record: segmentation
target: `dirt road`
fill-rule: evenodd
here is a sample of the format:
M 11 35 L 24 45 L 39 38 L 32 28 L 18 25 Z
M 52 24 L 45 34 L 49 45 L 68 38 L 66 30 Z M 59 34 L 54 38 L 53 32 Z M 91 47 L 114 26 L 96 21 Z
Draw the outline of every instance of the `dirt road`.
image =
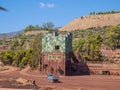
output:
M 120 76 L 106 76 L 102 75 L 98 76 L 99 75 L 95 76 L 94 75 L 86 76 L 65 76 L 59 77 L 60 79 L 60 83 L 54 83 L 48 82 L 46 76 L 39 76 L 39 74 L 33 73 L 34 74 L 30 74 L 26 71 L 29 69 L 25 69 L 21 71 L 14 69 L 11 73 L 10 71 L 8 72 L 0 73 L 0 78 L 21 78 L 19 77 L 24 78 L 30 80 L 35 80 L 37 85 L 39 85 L 41 87 L 51 87 L 55 89 L 53 90 L 120 90 Z

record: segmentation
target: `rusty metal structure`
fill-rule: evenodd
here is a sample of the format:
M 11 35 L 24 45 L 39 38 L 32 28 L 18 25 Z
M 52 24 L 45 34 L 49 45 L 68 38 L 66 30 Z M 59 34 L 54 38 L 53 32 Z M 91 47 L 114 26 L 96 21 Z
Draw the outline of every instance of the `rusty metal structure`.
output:
M 65 34 L 67 35 L 59 34 L 56 32 L 52 33 L 48 33 L 43 35 L 42 38 L 42 53 L 43 65 L 42 63 L 43 67 L 43 73 L 46 74 L 64 75 L 69 75 L 70 73 L 70 69 L 71 57 L 70 53 L 72 52 L 72 35 L 71 33 Z

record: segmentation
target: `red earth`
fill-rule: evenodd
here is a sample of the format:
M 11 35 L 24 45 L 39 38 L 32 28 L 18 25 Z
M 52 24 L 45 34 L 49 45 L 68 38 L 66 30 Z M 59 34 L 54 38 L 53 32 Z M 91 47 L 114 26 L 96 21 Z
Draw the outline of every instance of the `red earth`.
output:
M 48 90 L 120 90 L 120 76 L 116 76 L 104 75 L 94 75 L 78 76 L 60 76 L 59 78 L 60 82 L 58 83 L 54 83 L 48 82 L 46 75 L 44 75 L 44 76 L 39 73 L 41 72 L 35 71 L 30 71 L 28 67 L 22 70 L 19 70 L 13 67 L 14 68 L 10 68 L 12 69 L 4 72 L 0 71 L 0 79 L 4 78 L 8 79 L 13 78 L 13 79 L 22 78 L 29 80 L 35 80 L 37 85 L 40 87 L 51 87 L 54 89 L 45 89 Z M 0 90 L 4 90 L 2 89 L 0 89 Z

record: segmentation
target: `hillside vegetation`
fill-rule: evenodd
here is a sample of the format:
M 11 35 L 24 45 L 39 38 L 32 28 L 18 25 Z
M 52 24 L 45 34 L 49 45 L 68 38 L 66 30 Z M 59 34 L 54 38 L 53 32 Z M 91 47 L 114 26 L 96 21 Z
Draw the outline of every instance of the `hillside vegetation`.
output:
M 101 51 L 101 48 L 104 47 L 109 47 L 109 49 L 113 50 L 113 51 L 117 49 L 120 49 L 120 25 L 116 26 L 105 26 L 101 28 L 100 27 L 98 28 L 91 28 L 83 30 L 78 30 L 72 31 L 73 35 L 73 50 L 78 56 L 87 61 L 105 61 L 107 59 L 109 62 L 109 57 L 104 57 Z
M 96 22 L 96 25 L 100 23 L 95 21 L 103 20 L 101 22 L 101 23 L 105 23 L 106 21 L 106 24 L 101 24 L 101 28 L 100 26 L 90 26 L 90 28 L 84 29 L 78 29 L 71 31 L 73 35 L 73 51 L 77 57 L 77 59 L 81 62 L 94 62 L 92 61 L 98 62 L 96 61 L 101 62 L 108 61 L 110 64 L 110 58 L 106 57 L 104 57 L 101 51 L 101 47 L 104 46 L 106 47 L 107 46 L 111 48 L 113 50 L 120 49 L 120 26 L 118 22 L 118 19 L 120 22 L 120 15 L 118 14 L 110 14 L 109 17 L 110 17 L 108 20 L 108 16 L 104 15 L 105 18 L 101 18 L 103 15 L 93 16 L 89 17 L 82 17 L 80 20 L 84 22 L 85 23 L 80 25 L 87 26 L 88 26 L 88 24 L 94 25 L 95 23 Z M 12 38 L 8 41 L 4 40 L 6 39 L 4 37 L 3 40 L 0 41 L 1 45 L 5 45 L 6 44 L 10 46 L 10 49 L 8 50 L 4 50 L 0 52 L 0 62 L 1 62 L 6 65 L 11 65 L 23 68 L 27 65 L 30 65 L 31 68 L 40 68 L 38 69 L 42 70 L 42 40 L 41 42 L 42 34 L 44 33 L 39 33 L 44 29 L 37 26 L 30 25 L 26 27 L 24 33 L 18 35 Z M 44 32 L 48 32 L 51 33 L 53 29 L 53 24 L 49 23 L 51 24 L 44 24 L 45 28 L 46 28 Z M 58 32 L 63 34 L 68 33 L 68 31 L 58 31 Z M 76 24 L 76 28 L 80 26 L 79 24 Z M 109 23 L 114 23 L 114 25 L 109 25 L 111 24 Z M 80 19 L 76 19 L 78 22 L 80 21 L 78 20 Z M 104 19 L 107 18 L 107 22 L 106 19 Z M 86 21 L 90 20 L 89 21 L 89 22 Z M 94 24 L 92 23 L 93 21 L 94 23 Z M 46 26 L 46 25 L 47 25 L 47 29 Z M 74 24 L 73 26 L 75 27 Z M 99 16 L 99 19 L 98 18 Z M 113 22 L 112 21 L 113 19 Z M 110 26 L 107 26 L 108 25 Z

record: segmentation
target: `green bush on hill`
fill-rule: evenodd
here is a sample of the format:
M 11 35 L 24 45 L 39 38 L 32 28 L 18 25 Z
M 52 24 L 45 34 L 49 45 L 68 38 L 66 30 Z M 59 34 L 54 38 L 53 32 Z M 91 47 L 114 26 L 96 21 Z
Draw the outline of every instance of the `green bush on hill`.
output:
M 80 61 L 102 61 L 107 60 L 102 56 L 101 51 L 101 47 L 102 45 L 111 47 L 113 49 L 119 48 L 120 46 L 120 25 L 116 25 L 118 26 L 107 26 L 100 28 L 102 27 L 94 28 L 96 27 L 89 28 L 85 30 L 78 30 L 72 31 L 73 37 L 73 50 L 76 54 Z M 29 64 L 31 68 L 37 68 L 42 69 L 42 44 L 41 37 L 42 39 L 42 34 L 39 34 L 35 36 L 30 36 L 20 35 L 13 38 L 10 42 L 11 50 L 8 50 L 0 52 L 0 61 L 4 63 L 6 65 L 11 65 L 16 66 L 22 68 Z M 30 44 L 29 49 L 25 49 L 27 48 L 25 47 L 26 41 Z M 60 32 L 58 32 L 63 34 L 68 32 Z

